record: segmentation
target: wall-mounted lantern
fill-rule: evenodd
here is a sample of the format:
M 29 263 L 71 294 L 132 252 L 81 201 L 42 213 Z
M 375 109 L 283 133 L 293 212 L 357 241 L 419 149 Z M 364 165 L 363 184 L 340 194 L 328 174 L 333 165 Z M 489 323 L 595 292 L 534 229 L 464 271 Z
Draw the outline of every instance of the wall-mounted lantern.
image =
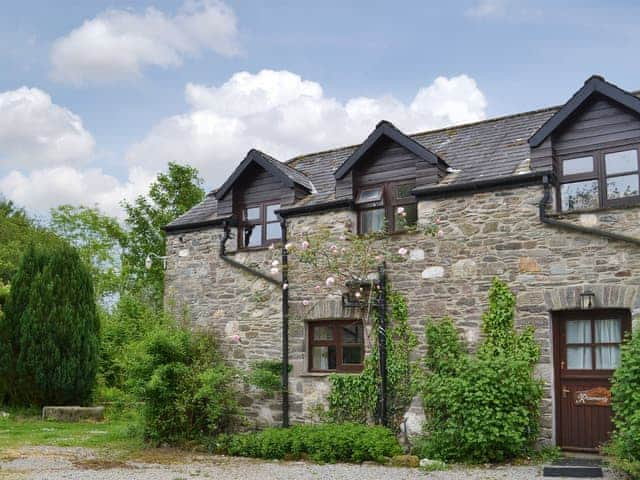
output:
M 162 260 L 163 267 L 166 271 L 167 265 L 167 260 L 168 256 L 161 256 L 156 254 L 152 252 L 148 254 L 145 260 L 145 269 L 150 270 L 153 264 L 153 259 L 152 257 Z
M 595 308 L 595 293 L 590 291 L 586 291 L 582 293 L 581 292 L 579 302 L 579 306 L 581 310 L 587 310 Z

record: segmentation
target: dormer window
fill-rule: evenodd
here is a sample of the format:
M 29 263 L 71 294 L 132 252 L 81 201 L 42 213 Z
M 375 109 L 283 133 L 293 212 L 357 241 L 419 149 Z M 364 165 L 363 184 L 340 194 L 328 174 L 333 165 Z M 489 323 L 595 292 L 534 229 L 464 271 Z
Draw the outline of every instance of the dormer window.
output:
M 416 199 L 412 196 L 411 191 L 414 187 L 414 182 L 399 182 L 394 183 L 387 183 L 373 187 L 362 187 L 356 197 L 356 203 L 358 210 L 358 234 L 369 234 L 387 231 L 392 232 L 399 232 L 404 230 L 406 226 L 414 226 L 417 222 L 417 206 Z
M 629 205 L 640 201 L 640 182 L 638 158 L 638 147 L 600 150 L 576 156 L 560 158 L 560 181 L 558 206 L 561 211 L 585 210 Z
M 280 204 L 271 202 L 266 202 L 261 204 L 251 206 L 243 208 L 243 218 L 239 230 L 241 235 L 240 244 L 243 248 L 259 248 L 281 240 L 281 229 L 279 219 L 276 212 L 280 208 Z

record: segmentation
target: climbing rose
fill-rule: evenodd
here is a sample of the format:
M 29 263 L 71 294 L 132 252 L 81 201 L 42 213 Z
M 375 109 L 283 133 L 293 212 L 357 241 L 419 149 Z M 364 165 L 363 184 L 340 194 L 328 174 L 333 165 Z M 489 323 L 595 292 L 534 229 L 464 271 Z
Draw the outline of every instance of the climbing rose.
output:
M 437 235 L 438 238 L 443 238 L 444 236 L 444 232 L 442 230 L 438 230 Z
M 279 261 L 277 260 L 273 260 L 271 264 L 273 267 L 277 267 L 279 265 Z
M 286 245 L 285 243 L 285 248 L 286 250 L 290 250 L 292 248 L 292 244 L 291 243 L 287 243 Z
M 280 271 L 279 270 L 277 267 L 273 267 L 270 269 L 270 273 L 275 275 L 276 274 Z
M 310 245 L 308 241 L 305 240 L 301 242 L 301 248 L 304 250 L 308 249 Z
M 306 299 L 302 301 L 303 305 L 308 306 L 309 304 L 309 300 Z
M 332 287 L 335 283 L 335 278 L 330 276 L 330 277 L 327 278 L 325 283 L 328 288 Z
M 402 247 L 398 250 L 398 254 L 402 256 L 406 255 L 408 252 L 408 250 L 406 248 Z
M 241 337 L 237 334 L 230 336 L 231 341 L 233 341 L 235 343 L 239 343 L 241 338 Z
M 397 213 L 401 215 L 404 213 L 405 213 L 405 211 L 404 207 L 398 207 L 397 209 Z
M 317 285 L 314 287 L 316 291 L 320 291 L 321 290 L 321 286 L 319 285 Z

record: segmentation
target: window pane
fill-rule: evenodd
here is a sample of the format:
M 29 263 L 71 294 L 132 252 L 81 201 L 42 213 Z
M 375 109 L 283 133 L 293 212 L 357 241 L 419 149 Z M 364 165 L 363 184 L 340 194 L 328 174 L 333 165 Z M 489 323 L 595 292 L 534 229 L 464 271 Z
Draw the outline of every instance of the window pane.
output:
M 417 204 L 412 204 L 408 205 L 404 205 L 395 209 L 395 230 L 402 230 L 406 226 L 415 226 L 417 222 Z M 399 208 L 403 208 L 404 215 L 398 212 Z
M 343 358 L 342 360 L 343 364 L 358 364 L 362 363 L 362 346 L 343 346 L 342 351 Z
M 315 370 L 336 370 L 336 350 L 335 346 L 314 346 L 312 349 L 312 368 Z
M 596 343 L 620 343 L 622 339 L 621 326 L 621 319 L 607 319 L 603 320 L 595 320 L 595 339 Z
M 333 328 L 329 326 L 314 326 L 313 329 L 313 339 L 316 341 L 329 341 L 333 340 Z
M 343 343 L 363 343 L 363 329 L 362 325 L 355 324 L 353 325 L 344 326 L 342 330 L 343 338 Z
M 399 185 L 395 186 L 395 198 L 398 199 L 402 199 L 409 198 L 413 195 L 411 195 L 411 191 L 413 188 L 413 184 L 402 184 L 404 185 Z
M 638 171 L 637 150 L 629 150 L 625 151 L 605 154 L 606 173 L 611 174 L 634 171 Z
M 589 156 L 587 157 L 583 157 L 566 160 L 562 161 L 563 169 L 563 175 L 567 175 L 592 172 L 594 169 L 593 157 Z
M 592 369 L 591 350 L 591 346 L 587 347 L 567 347 L 567 368 L 575 370 Z
M 606 370 L 612 370 L 618 367 L 620 360 L 620 347 L 616 345 L 614 346 L 596 346 L 596 368 Z
M 640 191 L 639 178 L 637 174 L 629 175 L 607 178 L 607 199 L 614 199 L 632 196 L 637 196 Z
M 591 324 L 590 320 L 570 320 L 566 322 L 566 343 L 569 344 L 591 343 Z
M 279 223 L 268 223 L 266 227 L 267 240 L 273 240 L 280 239 L 281 237 L 282 232 L 281 227 Z
M 250 226 L 246 226 L 244 230 L 244 243 L 245 247 L 254 247 L 262 245 L 262 225 L 252 225 Z
M 381 200 L 382 194 L 382 188 L 378 188 L 361 190 L 358 195 L 357 199 L 357 203 L 361 203 L 376 202 Z
M 280 209 L 280 205 L 279 204 L 276 204 L 272 205 L 268 205 L 266 208 L 266 220 L 267 222 L 274 221 L 278 221 L 278 218 L 275 212 Z
M 380 232 L 384 230 L 385 226 L 385 222 L 384 209 L 374 209 L 372 210 L 366 210 L 361 212 L 361 233 L 365 234 L 369 233 Z
M 253 208 L 249 208 L 245 209 L 245 219 L 248 220 L 259 220 L 260 218 L 260 207 L 251 207 Z
M 561 202 L 563 211 L 578 209 L 584 209 L 597 208 L 599 204 L 598 191 L 598 184 L 597 180 L 591 180 L 589 181 L 578 182 L 563 184 L 561 187 Z

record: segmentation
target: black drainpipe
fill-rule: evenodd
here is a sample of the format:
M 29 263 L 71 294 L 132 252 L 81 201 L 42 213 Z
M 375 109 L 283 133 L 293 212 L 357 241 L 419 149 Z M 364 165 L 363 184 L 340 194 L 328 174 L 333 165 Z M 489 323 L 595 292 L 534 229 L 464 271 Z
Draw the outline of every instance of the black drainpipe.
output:
M 281 216 L 282 257 L 281 261 L 282 271 L 282 426 L 286 429 L 289 425 L 289 395 L 288 391 L 289 371 L 289 356 L 288 352 L 289 328 L 289 291 L 288 268 L 288 252 L 286 247 L 287 241 L 287 228 L 286 219 Z
M 378 317 L 378 335 L 379 365 L 381 378 L 380 395 L 380 422 L 383 426 L 387 426 L 388 422 L 387 415 L 387 392 L 388 388 L 387 365 L 386 319 L 387 309 L 386 267 L 386 263 L 383 262 L 378 268 L 379 278 L 379 286 L 380 290 L 378 302 L 379 313 Z
M 550 225 L 575 231 L 599 236 L 614 240 L 626 242 L 640 246 L 640 239 L 633 237 L 592 227 L 587 227 L 549 217 L 547 214 L 546 209 L 551 196 L 550 183 L 549 175 L 543 176 L 544 194 L 539 204 L 539 217 L 541 222 Z
M 219 254 L 220 258 L 231 265 L 279 287 L 282 292 L 282 320 L 283 328 L 282 343 L 283 347 L 282 362 L 282 427 L 289 427 L 288 369 L 289 364 L 288 359 L 288 277 L 287 264 L 288 266 L 288 257 L 286 247 L 286 222 L 283 218 L 281 221 L 282 235 L 282 280 L 279 281 L 269 276 L 258 270 L 252 268 L 226 256 L 226 242 L 231 237 L 230 225 L 228 221 L 223 222 L 224 232 L 221 238 Z

